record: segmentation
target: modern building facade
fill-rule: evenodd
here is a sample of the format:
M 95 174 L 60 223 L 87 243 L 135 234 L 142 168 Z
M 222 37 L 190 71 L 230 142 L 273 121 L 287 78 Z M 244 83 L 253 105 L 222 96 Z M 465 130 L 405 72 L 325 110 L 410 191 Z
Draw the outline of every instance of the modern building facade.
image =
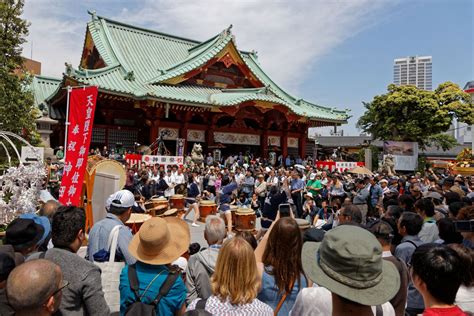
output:
M 473 126 L 467 125 L 466 123 L 456 122 L 456 137 L 457 141 L 461 144 L 472 143 L 473 139 Z M 465 92 L 471 95 L 471 99 L 474 104 L 474 81 L 470 81 L 465 85 L 464 90 Z
M 420 89 L 427 90 L 432 90 L 432 56 L 410 56 L 410 57 L 394 59 L 394 84 L 399 85 L 414 85 Z

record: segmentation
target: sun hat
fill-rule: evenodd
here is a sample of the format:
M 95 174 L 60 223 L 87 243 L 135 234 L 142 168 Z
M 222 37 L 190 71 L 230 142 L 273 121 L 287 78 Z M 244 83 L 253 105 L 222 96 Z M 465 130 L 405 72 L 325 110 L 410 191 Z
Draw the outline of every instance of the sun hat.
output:
M 187 251 L 190 243 L 190 232 L 187 224 L 181 219 L 174 217 L 154 217 L 144 222 L 137 234 L 135 234 L 130 243 L 128 249 L 131 255 L 139 261 L 153 265 L 159 265 L 172 263 L 174 261 Z
M 425 195 L 425 198 L 430 198 L 435 199 L 439 201 L 442 201 L 443 200 L 443 196 L 440 193 L 432 191 L 428 191 Z
M 134 196 L 132 192 L 128 190 L 120 190 L 110 195 L 106 201 L 106 208 L 110 208 L 110 206 L 120 207 L 125 208 L 129 208 L 134 206 L 138 206 L 135 200 Z
M 304 197 L 308 197 L 312 199 L 314 199 L 313 194 L 310 192 L 309 192 L 305 194 Z
M 27 219 L 17 218 L 10 223 L 7 228 L 5 234 L 5 244 L 9 244 L 13 246 L 16 251 L 26 249 L 34 245 L 37 245 L 43 236 L 44 232 L 44 228 L 40 225 L 36 223 L 33 219 Z
M 32 219 L 35 223 L 40 225 L 42 226 L 44 230 L 43 234 L 41 238 L 38 242 L 38 245 L 42 244 L 50 234 L 51 232 L 51 224 L 49 220 L 46 216 L 39 216 L 35 214 L 29 213 L 25 213 L 27 214 L 22 214 L 18 217 L 24 219 Z
M 398 291 L 400 287 L 400 276 L 394 264 L 382 259 L 382 249 L 380 244 L 373 234 L 362 228 L 351 225 L 341 225 L 327 232 L 322 242 L 307 242 L 303 244 L 302 255 L 303 270 L 308 277 L 317 284 L 340 296 L 357 303 L 368 306 L 376 306 L 389 301 Z
M 386 179 L 382 179 L 378 182 L 380 183 L 384 183 L 388 184 L 388 180 Z

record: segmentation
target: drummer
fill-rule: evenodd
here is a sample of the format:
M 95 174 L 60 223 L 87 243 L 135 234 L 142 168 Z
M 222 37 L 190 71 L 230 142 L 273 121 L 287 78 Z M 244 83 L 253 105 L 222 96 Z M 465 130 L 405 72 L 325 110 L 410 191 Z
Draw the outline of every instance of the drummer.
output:
M 210 201 L 215 202 L 216 197 L 215 196 L 212 192 L 205 190 L 202 193 L 202 200 L 206 200 Z
M 197 184 L 195 180 L 193 175 L 189 176 L 187 191 L 187 196 L 186 201 L 188 208 L 184 216 L 183 215 L 183 219 L 186 219 L 186 216 L 191 212 L 189 211 L 194 210 L 194 216 L 192 226 L 195 227 L 199 227 L 199 226 L 196 222 L 200 215 L 199 210 L 199 204 L 198 202 L 200 198 L 200 192 Z
M 224 177 L 222 180 L 222 190 L 220 194 L 219 209 L 221 216 L 225 216 L 227 223 L 227 228 L 228 234 L 232 234 L 232 215 L 229 203 L 231 200 L 232 192 L 238 188 L 237 182 L 229 180 L 229 177 Z M 231 179 L 234 180 L 236 179 Z

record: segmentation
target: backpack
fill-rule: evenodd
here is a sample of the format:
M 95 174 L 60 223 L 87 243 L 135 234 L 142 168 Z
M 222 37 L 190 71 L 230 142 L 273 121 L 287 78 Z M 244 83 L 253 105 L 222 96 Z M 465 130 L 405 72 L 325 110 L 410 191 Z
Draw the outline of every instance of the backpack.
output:
M 171 270 L 162 286 L 161 287 L 157 296 L 151 303 L 145 303 L 141 301 L 141 297 L 138 292 L 139 286 L 137 274 L 136 269 L 136 265 L 129 265 L 128 271 L 128 275 L 131 289 L 136 294 L 137 300 L 127 307 L 125 312 L 125 316 L 156 316 L 156 308 L 162 298 L 162 297 L 166 296 L 178 277 L 179 277 L 179 272 Z

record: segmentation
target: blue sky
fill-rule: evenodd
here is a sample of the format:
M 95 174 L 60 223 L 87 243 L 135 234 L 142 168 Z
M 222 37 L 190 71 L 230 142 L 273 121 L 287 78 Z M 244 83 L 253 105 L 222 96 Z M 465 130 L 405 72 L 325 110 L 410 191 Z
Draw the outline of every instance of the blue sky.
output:
M 231 24 L 239 48 L 245 50 L 257 50 L 261 64 L 276 82 L 293 94 L 319 104 L 351 109 L 354 117 L 343 128 L 346 135 L 358 135 L 355 123 L 363 111 L 362 101 L 370 101 L 374 95 L 384 93 L 388 84 L 392 81 L 393 59 L 413 55 L 433 55 L 433 86 L 449 80 L 463 86 L 468 80 L 474 80 L 473 64 L 474 60 L 473 39 L 474 0 L 301 0 L 285 1 L 263 0 L 126 0 L 86 0 L 82 1 L 62 0 L 27 0 L 24 15 L 31 23 L 29 41 L 24 46 L 24 55 L 29 57 L 33 46 L 33 58 L 42 62 L 44 75 L 61 76 L 65 62 L 70 62 L 76 67 L 80 59 L 89 9 L 95 9 L 99 15 L 173 34 L 204 40 L 216 34 Z

